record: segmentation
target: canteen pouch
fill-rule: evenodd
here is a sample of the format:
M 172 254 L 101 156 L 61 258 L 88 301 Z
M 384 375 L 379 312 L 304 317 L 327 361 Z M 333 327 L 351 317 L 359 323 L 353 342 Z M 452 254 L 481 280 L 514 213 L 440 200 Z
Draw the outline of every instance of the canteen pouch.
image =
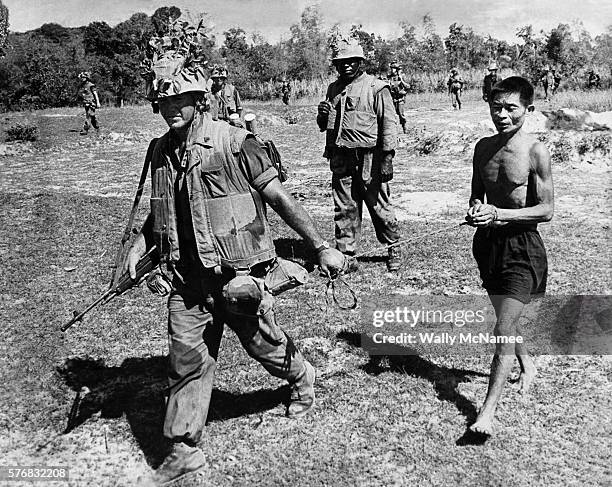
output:
M 263 310 L 260 310 L 260 305 L 264 297 L 264 280 L 248 275 L 248 271 L 236 270 L 236 276 L 227 283 L 223 288 L 222 293 L 227 305 L 227 309 L 230 313 L 242 315 L 254 315 L 261 314 Z
M 308 273 L 306 269 L 297 263 L 280 258 L 277 258 L 269 272 L 266 275 L 264 279 L 266 289 L 274 296 L 278 295 L 286 291 L 302 285 L 308 281 Z

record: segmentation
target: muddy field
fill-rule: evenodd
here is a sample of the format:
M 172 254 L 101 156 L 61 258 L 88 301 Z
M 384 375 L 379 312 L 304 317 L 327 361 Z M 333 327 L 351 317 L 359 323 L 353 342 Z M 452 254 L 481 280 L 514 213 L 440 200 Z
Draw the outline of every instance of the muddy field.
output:
M 91 313 L 89 318 L 63 335 L 58 327 L 106 289 L 116 247 L 128 215 L 148 141 L 164 131 L 163 123 L 145 107 L 100 110 L 101 135 L 80 136 L 81 109 L 67 109 L 2 115 L 5 128 L 25 119 L 39 125 L 39 141 L 0 145 L 0 284 L 0 376 L 5 390 L 0 405 L 0 450 L 3 465 L 69 465 L 71 486 L 131 486 L 144 471 L 159 464 L 168 448 L 161 435 L 164 405 L 166 346 L 166 303 L 140 288 Z M 612 367 L 606 356 L 545 355 L 536 357 L 539 374 L 531 396 L 522 399 L 510 384 L 500 402 L 496 435 L 486 441 L 475 441 L 466 433 L 486 393 L 490 356 L 466 357 L 413 356 L 373 359 L 360 346 L 360 310 L 344 311 L 324 302 L 325 282 L 314 271 L 308 284 L 278 298 L 278 319 L 318 369 L 317 408 L 300 422 L 283 418 L 283 403 L 289 390 L 247 357 L 230 330 L 224 336 L 206 436 L 201 445 L 211 464 L 196 478 L 176 485 L 334 485 L 603 485 L 610 482 L 611 393 Z M 360 272 L 347 279 L 361 300 L 386 294 L 483 294 L 470 250 L 473 230 L 458 226 L 467 208 L 473 146 L 490 128 L 485 104 L 472 103 L 462 111 L 452 111 L 443 106 L 413 107 L 408 111 L 409 133 L 401 136 L 392 190 L 403 234 L 412 239 L 404 254 L 404 268 L 396 275 L 388 275 L 369 220 L 365 224 L 363 249 L 373 251 L 362 259 Z M 611 216 L 610 154 L 605 145 L 606 132 L 548 131 L 539 134 L 552 151 L 556 206 L 553 221 L 540 227 L 549 255 L 549 293 L 555 295 L 603 295 L 611 292 L 610 252 Z M 316 219 L 324 236 L 333 238 L 330 178 L 323 153 L 323 139 L 314 122 L 315 106 L 301 106 L 288 110 L 274 105 L 246 106 L 260 116 L 262 135 L 274 139 L 291 172 L 286 186 Z M 294 234 L 274 215 L 270 215 L 280 252 L 290 256 L 304 251 Z M 82 396 L 79 408 L 74 400 L 79 390 Z M 339 299 L 349 298 L 341 289 Z

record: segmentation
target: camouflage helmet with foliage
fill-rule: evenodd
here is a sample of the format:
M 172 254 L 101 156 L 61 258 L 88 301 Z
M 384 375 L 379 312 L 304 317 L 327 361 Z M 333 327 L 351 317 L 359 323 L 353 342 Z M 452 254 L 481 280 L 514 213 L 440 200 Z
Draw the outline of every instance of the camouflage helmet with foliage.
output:
M 89 80 L 91 79 L 91 72 L 87 71 L 83 71 L 78 74 L 78 78 L 82 81 Z
M 330 47 L 332 54 L 331 60 L 334 62 L 338 60 L 354 58 L 365 59 L 364 52 L 357 38 L 349 35 L 345 36 L 337 32 L 331 37 Z
M 215 64 L 212 68 L 211 73 L 211 78 L 227 78 L 228 76 L 228 69 L 224 66 Z
M 203 41 L 207 39 L 205 32 L 207 28 L 204 17 L 200 16 L 196 25 L 187 16 L 182 16 L 171 23 L 167 36 L 153 36 L 149 42 L 147 57 L 141 64 L 141 74 L 145 81 L 145 97 L 153 102 L 163 98 L 189 92 L 209 92 L 205 68 L 207 63 L 203 51 Z

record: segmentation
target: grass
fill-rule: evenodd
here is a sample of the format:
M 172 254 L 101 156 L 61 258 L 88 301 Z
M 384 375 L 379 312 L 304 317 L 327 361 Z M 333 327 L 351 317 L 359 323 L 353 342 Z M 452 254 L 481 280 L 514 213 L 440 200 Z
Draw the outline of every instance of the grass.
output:
M 71 465 L 71 486 L 133 486 L 138 475 L 158 464 L 168 448 L 159 431 L 163 416 L 166 360 L 165 303 L 141 288 L 93 312 L 86 321 L 62 335 L 57 328 L 106 288 L 116 246 L 127 217 L 148 139 L 165 129 L 146 107 L 99 110 L 103 136 L 79 137 L 81 109 L 51 110 L 29 114 L 40 128 L 40 138 L 17 155 L 0 157 L 0 286 L 0 354 L 4 399 L 0 405 L 0 454 L 5 465 Z M 523 400 L 508 387 L 501 401 L 498 419 L 503 429 L 483 445 L 464 434 L 485 395 L 490 357 L 371 357 L 359 346 L 360 312 L 327 307 L 322 296 L 325 283 L 313 272 L 309 284 L 278 297 L 278 320 L 318 369 L 316 410 L 299 422 L 282 417 L 286 388 L 245 355 L 233 333 L 225 331 L 205 438 L 201 445 L 210 461 L 202 477 L 177 484 L 184 487 L 203 485 L 594 485 L 606 482 L 611 425 L 610 361 L 600 356 L 541 356 L 536 359 L 540 374 L 532 395 Z M 610 224 L 609 183 L 600 173 L 575 171 L 569 160 L 554 165 L 557 204 L 555 219 L 541 229 L 550 257 L 550 294 L 609 294 L 611 278 L 609 262 Z M 362 300 L 400 291 L 410 294 L 482 293 L 470 252 L 471 230 L 463 228 L 415 240 L 404 254 L 405 266 L 398 275 L 386 274 L 370 223 L 365 221 L 363 249 L 374 250 L 348 282 Z M 312 214 L 329 240 L 333 232 L 328 167 L 322 156 L 323 137 L 314 124 L 315 105 L 291 108 L 298 124 L 261 128 L 263 135 L 273 137 L 291 172 L 286 186 Z M 471 153 L 448 142 L 438 150 L 421 158 L 408 143 L 398 150 L 392 191 L 396 198 L 420 194 L 426 204 L 434 192 L 456 195 L 459 201 L 468 201 Z M 442 99 L 429 110 L 410 110 L 408 123 L 434 133 L 449 129 L 475 131 L 487 108 L 468 99 L 465 110 L 453 113 Z M 415 203 L 402 208 L 402 234 L 416 237 L 459 221 L 465 206 L 438 207 L 430 201 L 419 214 Z M 293 233 L 274 214 L 270 216 L 275 237 L 286 253 L 301 254 Z M 247 105 L 250 110 L 282 115 L 287 109 L 277 104 Z M 76 416 L 69 421 L 70 408 L 78 390 L 87 393 Z M 23 115 L 6 114 L 11 123 Z M 339 299 L 349 298 L 341 289 Z

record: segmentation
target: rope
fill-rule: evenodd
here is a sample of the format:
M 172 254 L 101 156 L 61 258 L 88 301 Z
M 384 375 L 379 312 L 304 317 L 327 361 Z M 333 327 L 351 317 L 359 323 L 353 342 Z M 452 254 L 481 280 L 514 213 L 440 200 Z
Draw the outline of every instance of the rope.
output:
M 332 302 L 337 305 L 340 310 L 351 310 L 357 307 L 358 301 L 356 293 L 346 281 L 343 277 L 345 269 L 343 268 L 337 276 L 327 278 L 325 293 L 325 312 L 329 307 Z M 397 247 L 424 239 L 424 238 L 448 232 L 449 230 L 456 229 L 468 223 L 463 222 L 458 225 L 456 224 L 449 225 L 437 230 L 421 234 L 415 237 L 401 239 L 391 244 L 383 246 L 379 246 L 355 255 L 354 258 L 358 258 L 369 254 L 383 250 L 387 250 L 393 247 Z M 351 304 L 345 305 L 340 302 L 337 297 L 337 291 L 338 284 L 344 285 L 351 295 Z M 347 262 L 345 259 L 345 267 Z

